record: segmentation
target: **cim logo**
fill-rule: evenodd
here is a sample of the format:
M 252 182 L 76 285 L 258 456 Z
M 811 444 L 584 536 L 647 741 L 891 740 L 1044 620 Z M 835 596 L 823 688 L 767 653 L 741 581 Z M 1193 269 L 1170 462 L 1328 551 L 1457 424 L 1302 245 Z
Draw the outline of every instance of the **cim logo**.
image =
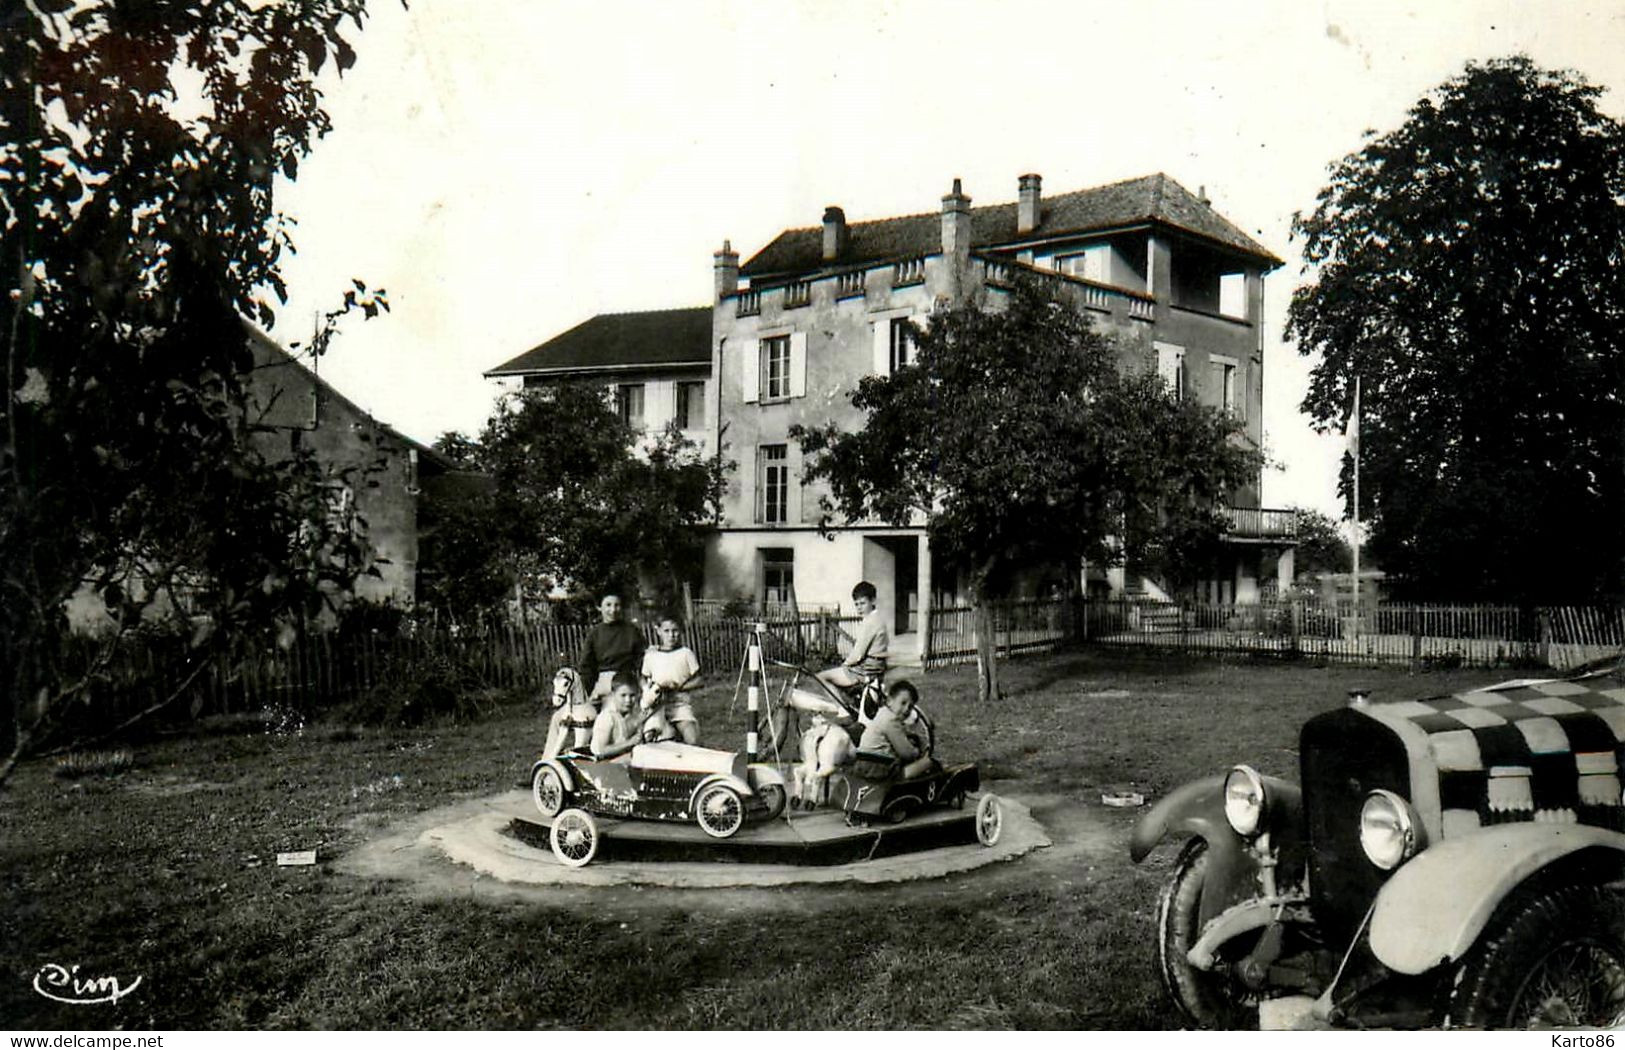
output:
M 69 969 L 52 962 L 41 967 L 35 974 L 32 982 L 34 990 L 48 999 L 71 1005 L 88 1005 L 115 1002 L 134 991 L 141 983 L 142 977 L 138 976 L 127 987 L 115 976 L 79 977 L 81 966 L 75 965 Z

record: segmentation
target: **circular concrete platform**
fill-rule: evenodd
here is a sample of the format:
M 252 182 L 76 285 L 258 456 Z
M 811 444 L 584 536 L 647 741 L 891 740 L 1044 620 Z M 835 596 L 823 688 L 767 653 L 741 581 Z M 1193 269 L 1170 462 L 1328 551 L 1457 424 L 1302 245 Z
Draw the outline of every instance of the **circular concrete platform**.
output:
M 528 844 L 513 833 L 513 823 L 531 804 L 526 792 L 512 791 L 443 810 L 417 825 L 424 829 L 413 838 L 396 835 L 364 845 L 346 866 L 359 872 L 377 869 L 386 855 L 406 849 L 433 851 L 486 877 L 517 885 L 586 887 L 591 886 L 636 885 L 685 888 L 764 887 L 851 882 L 888 883 L 940 877 L 1014 859 L 1051 844 L 1045 831 L 1022 802 L 1000 795 L 1004 811 L 1003 833 L 993 848 L 974 844 L 942 846 L 891 856 L 824 866 L 786 864 L 602 859 L 582 868 L 566 868 L 546 849 Z M 383 856 L 369 857 L 369 851 L 383 851 Z

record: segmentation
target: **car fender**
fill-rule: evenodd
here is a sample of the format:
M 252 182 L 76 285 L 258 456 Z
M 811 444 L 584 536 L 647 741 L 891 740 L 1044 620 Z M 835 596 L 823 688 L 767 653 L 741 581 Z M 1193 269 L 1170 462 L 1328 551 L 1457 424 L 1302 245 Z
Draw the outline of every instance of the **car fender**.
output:
M 1130 857 L 1136 862 L 1142 861 L 1163 839 L 1176 834 L 1181 838 L 1201 837 L 1208 847 L 1209 859 L 1198 916 L 1200 925 L 1205 925 L 1225 910 L 1263 892 L 1257 875 L 1261 867 L 1257 853 L 1231 828 L 1223 813 L 1224 787 L 1229 771 L 1182 785 L 1158 801 L 1135 826 L 1130 839 Z M 1297 786 L 1273 777 L 1262 777 L 1268 801 L 1262 826 L 1280 846 L 1299 840 L 1302 817 L 1301 791 Z
M 573 770 L 567 765 L 554 758 L 538 759 L 532 766 L 530 777 L 533 783 L 538 770 L 544 766 L 550 767 L 557 772 L 566 791 L 576 791 L 576 779 Z
M 1501 902 L 1530 877 L 1562 858 L 1593 847 L 1616 851 L 1625 862 L 1625 834 L 1594 826 L 1538 822 L 1523 822 L 1493 826 L 1434 844 L 1395 872 L 1378 893 L 1371 920 L 1370 945 L 1379 962 L 1401 974 L 1421 974 L 1446 961 L 1459 959 L 1470 949 Z
M 751 791 L 758 791 L 761 787 L 773 785 L 784 787 L 786 783 L 784 776 L 772 765 L 759 763 L 748 766 L 748 778 Z
M 699 798 L 702 793 L 713 785 L 721 783 L 729 785 L 739 792 L 742 798 L 748 798 L 754 795 L 752 787 L 744 779 L 731 774 L 721 773 L 707 776 L 698 783 L 691 793 L 688 805 L 691 812 L 695 810 Z

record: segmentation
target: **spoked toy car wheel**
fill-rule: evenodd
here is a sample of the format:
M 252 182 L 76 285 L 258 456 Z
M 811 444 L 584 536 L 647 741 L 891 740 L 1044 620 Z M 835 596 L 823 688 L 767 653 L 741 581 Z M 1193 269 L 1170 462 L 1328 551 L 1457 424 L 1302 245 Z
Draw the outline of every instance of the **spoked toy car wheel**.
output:
M 695 810 L 695 820 L 703 831 L 715 838 L 728 838 L 738 831 L 744 822 L 745 808 L 743 799 L 737 790 L 726 784 L 715 784 L 702 791 L 696 801 Z
M 1595 886 L 1573 885 L 1526 897 L 1506 907 L 1495 916 L 1461 966 L 1451 1000 L 1448 1022 L 1452 1027 L 1531 1029 L 1580 1027 L 1606 1029 L 1625 1025 L 1625 895 Z
M 544 817 L 553 818 L 564 808 L 566 793 L 562 779 L 557 770 L 550 766 L 542 765 L 535 770 L 532 781 L 532 791 L 533 799 L 538 809 Z
M 569 867 L 583 867 L 595 857 L 600 841 L 600 832 L 593 817 L 581 809 L 567 809 L 557 815 L 553 822 L 550 835 L 552 851 L 559 861 Z
M 1188 953 L 1200 937 L 1200 902 L 1210 863 L 1207 843 L 1196 837 L 1185 846 L 1161 898 L 1158 919 L 1158 971 L 1165 989 L 1190 1022 L 1198 1028 L 1228 1030 L 1256 1028 L 1258 994 L 1249 990 L 1225 973 L 1198 970 L 1189 962 Z M 1251 950 L 1251 944 L 1239 947 L 1244 951 Z
M 991 847 L 997 843 L 1002 833 L 1003 821 L 1002 805 L 996 795 L 989 793 L 981 796 L 977 803 L 975 814 L 975 828 L 978 841 L 984 846 Z

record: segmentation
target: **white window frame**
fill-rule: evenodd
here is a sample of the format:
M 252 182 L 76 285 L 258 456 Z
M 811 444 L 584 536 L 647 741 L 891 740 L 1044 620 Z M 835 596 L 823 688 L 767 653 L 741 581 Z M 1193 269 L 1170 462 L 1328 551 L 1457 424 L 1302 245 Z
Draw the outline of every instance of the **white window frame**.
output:
M 625 424 L 635 431 L 645 430 L 646 392 L 646 383 L 624 383 L 616 385 L 615 396 L 617 413 Z M 631 412 L 634 392 L 637 412 Z
M 787 335 L 766 337 L 761 340 L 760 363 L 761 374 L 760 389 L 761 401 L 768 402 L 788 400 L 790 396 L 791 382 L 791 337 Z M 782 371 L 775 371 L 775 362 L 782 362 Z
M 762 592 L 764 602 L 769 603 L 787 604 L 795 585 L 795 561 L 793 548 L 762 548 Z M 777 590 L 778 595 L 775 599 L 775 589 L 770 586 L 770 576 L 773 572 L 779 574 L 781 586 Z
M 757 468 L 757 522 L 767 525 L 789 525 L 790 503 L 789 494 L 790 480 L 789 445 L 780 443 L 758 445 Z
M 706 384 L 704 380 L 676 380 L 673 389 L 673 418 L 681 430 L 702 430 L 706 426 L 705 409 Z M 692 395 L 685 399 L 685 391 Z

